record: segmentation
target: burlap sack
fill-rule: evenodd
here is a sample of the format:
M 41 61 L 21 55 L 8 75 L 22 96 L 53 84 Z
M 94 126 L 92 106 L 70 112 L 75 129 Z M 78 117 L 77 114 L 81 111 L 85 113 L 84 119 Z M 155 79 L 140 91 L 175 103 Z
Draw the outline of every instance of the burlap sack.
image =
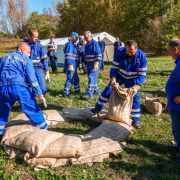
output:
M 112 90 L 110 95 L 109 106 L 107 115 L 107 119 L 113 120 L 115 121 L 119 121 L 128 125 L 131 126 L 131 122 L 130 117 L 133 101 L 133 97 L 132 92 L 130 89 L 126 88 L 121 88 L 117 82 L 116 84 Z
M 96 114 L 92 112 L 91 113 L 91 109 L 94 107 L 87 107 L 83 109 L 79 115 L 91 120 L 97 122 L 102 123 L 104 120 L 107 114 L 107 111 L 103 110 L 101 111 L 97 114 Z
M 160 115 L 163 110 L 166 109 L 166 105 L 167 106 L 165 102 L 164 102 L 162 98 L 152 98 L 146 97 L 145 100 L 145 106 L 147 110 L 148 111 L 153 114 L 156 114 L 157 116 Z
M 56 125 L 61 122 L 66 122 L 66 119 L 64 117 L 62 112 L 57 110 L 52 109 L 50 110 L 43 110 L 42 112 L 45 118 L 48 125 Z
M 63 115 L 66 119 L 75 120 L 84 120 L 87 119 L 79 114 L 81 114 L 83 109 L 73 108 L 63 108 L 62 111 Z
M 6 146 L 8 146 L 19 149 L 20 150 L 28 152 L 32 154 L 37 157 L 40 155 L 46 146 L 48 144 L 59 137 L 63 136 L 63 134 L 61 133 L 49 131 L 41 129 L 34 129 L 36 130 L 32 131 L 21 133 L 13 138 L 12 138 L 5 142 Z M 12 130 L 14 126 L 12 126 L 6 130 L 6 134 L 7 133 Z M 27 126 L 29 125 L 22 125 L 21 128 Z M 4 140 L 4 136 L 2 140 L 3 142 Z
M 69 157 L 67 158 L 74 157 L 79 157 L 83 155 L 84 155 L 82 148 L 81 139 L 82 138 L 78 135 L 73 134 L 69 134 L 58 138 L 47 145 L 47 146 L 44 150 L 39 157 L 49 157 L 60 158 Z

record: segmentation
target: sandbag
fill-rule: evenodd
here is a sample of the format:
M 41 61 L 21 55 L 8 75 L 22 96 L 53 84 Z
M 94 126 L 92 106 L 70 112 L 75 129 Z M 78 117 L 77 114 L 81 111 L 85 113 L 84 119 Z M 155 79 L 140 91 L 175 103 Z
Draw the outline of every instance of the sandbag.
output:
M 15 136 L 16 137 L 10 139 L 6 142 L 6 146 L 8 146 L 19 149 L 20 150 L 28 152 L 32 154 L 37 157 L 39 157 L 46 146 L 46 145 L 59 137 L 63 136 L 63 133 L 54 132 L 42 129 L 35 129 L 32 131 L 28 131 L 23 133 L 19 133 L 19 135 Z M 10 127 L 12 128 L 7 129 L 5 133 L 5 135 L 14 129 L 14 128 Z M 27 125 L 21 125 L 21 128 L 29 126 Z M 2 140 L 3 142 L 4 140 L 4 135 Z M 15 127 L 14 125 L 13 127 Z
M 102 123 L 106 117 L 107 113 L 107 111 L 103 110 L 98 113 L 98 114 L 91 112 L 91 109 L 94 107 L 87 107 L 83 109 L 79 115 L 91 120 L 97 122 Z
M 111 92 L 110 96 L 109 105 L 107 116 L 107 120 L 108 119 L 121 122 L 126 124 L 130 126 L 132 121 L 130 118 L 131 111 L 133 102 L 133 98 L 132 91 L 128 88 L 121 88 L 117 82 Z
M 81 136 L 73 134 L 69 134 L 58 138 L 47 145 L 47 146 L 44 150 L 39 157 L 53 157 L 57 158 L 74 157 L 79 157 L 83 155 L 84 155 L 82 148 L 81 140 Z
M 82 116 L 81 115 L 83 109 L 73 108 L 63 108 L 62 111 L 63 115 L 66 119 L 75 120 L 86 120 L 86 118 Z
M 167 104 L 163 101 L 163 99 L 159 97 L 157 98 L 152 98 L 146 97 L 145 100 L 145 106 L 148 112 L 153 113 L 151 114 L 156 114 L 157 116 L 160 115 L 163 110 L 166 109 Z

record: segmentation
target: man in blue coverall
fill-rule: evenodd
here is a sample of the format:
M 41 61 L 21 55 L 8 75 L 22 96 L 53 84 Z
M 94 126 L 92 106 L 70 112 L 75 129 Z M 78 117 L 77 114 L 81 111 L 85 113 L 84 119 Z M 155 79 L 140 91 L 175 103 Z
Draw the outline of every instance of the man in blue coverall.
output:
M 67 77 L 64 87 L 64 90 L 62 96 L 64 97 L 68 97 L 72 86 L 73 84 L 74 86 L 75 93 L 80 93 L 79 77 L 77 71 L 77 70 L 79 63 L 79 52 L 75 44 L 77 41 L 79 36 L 76 32 L 72 32 L 70 36 L 70 41 L 66 44 L 64 52 L 65 54 L 65 66 Z
M 38 97 L 38 101 L 46 108 L 47 106 L 46 102 L 44 98 L 36 77 L 35 72 L 32 61 L 28 58 L 31 50 L 29 45 L 22 41 L 17 47 L 17 51 L 12 53 L 6 54 L 0 58 L 0 139 L 2 138 L 6 122 L 8 122 L 10 111 L 15 102 L 18 101 L 23 111 L 30 120 L 33 125 L 41 129 L 48 129 L 48 126 L 40 109 L 34 97 L 30 91 L 28 86 L 31 86 L 34 94 Z
M 30 59 L 32 60 L 34 66 L 35 72 L 35 74 L 37 78 L 39 85 L 43 93 L 43 96 L 46 93 L 47 89 L 45 84 L 44 77 L 42 69 L 44 70 L 45 74 L 45 80 L 48 82 L 50 82 L 50 79 L 49 70 L 47 57 L 45 51 L 43 47 L 38 40 L 39 33 L 37 32 L 39 31 L 34 28 L 30 28 L 28 34 L 28 40 L 24 41 L 25 42 L 31 47 Z
M 103 71 L 104 71 L 104 54 L 106 50 L 106 44 L 103 40 L 102 42 L 100 35 L 98 38 L 98 44 L 99 44 L 102 55 L 102 57 L 100 69 Z
M 85 62 L 88 74 L 89 81 L 88 84 L 88 89 L 85 95 L 84 95 L 80 98 L 87 100 L 93 96 L 93 94 L 97 95 L 101 93 L 100 92 L 97 83 L 98 70 L 101 64 L 102 55 L 101 52 L 99 45 L 92 37 L 92 35 L 90 31 L 85 31 L 84 34 L 84 38 L 87 42 L 87 44 L 85 46 Z
M 137 48 L 137 44 L 134 40 L 130 40 L 126 42 L 126 46 L 122 48 L 119 49 L 115 54 L 110 73 L 110 76 L 111 80 L 109 84 L 104 90 L 98 100 L 94 109 L 91 109 L 92 112 L 97 113 L 103 109 L 105 104 L 106 104 L 110 97 L 110 94 L 113 86 L 117 81 L 120 85 L 124 84 L 126 89 L 127 88 L 132 88 L 134 92 L 135 96 L 133 98 L 133 103 L 131 113 L 131 117 L 133 121 L 133 124 L 135 128 L 140 129 L 140 124 L 139 122 L 141 114 L 140 103 L 140 99 L 139 92 L 140 86 L 142 86 L 144 81 L 146 77 L 147 69 L 147 62 L 145 53 Z

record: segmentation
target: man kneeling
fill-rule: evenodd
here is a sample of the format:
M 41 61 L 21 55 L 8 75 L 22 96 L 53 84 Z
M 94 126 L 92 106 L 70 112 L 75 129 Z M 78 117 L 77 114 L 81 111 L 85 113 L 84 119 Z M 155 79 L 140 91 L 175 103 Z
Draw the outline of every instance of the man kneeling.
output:
M 146 77 L 147 69 L 147 62 L 145 53 L 137 48 L 137 44 L 134 40 L 130 40 L 126 42 L 126 46 L 122 48 L 118 49 L 114 56 L 114 61 L 113 59 L 112 67 L 110 73 L 111 82 L 109 84 L 104 90 L 98 100 L 94 109 L 91 110 L 92 112 L 97 113 L 102 110 L 109 99 L 112 88 L 117 81 L 120 85 L 123 84 L 125 85 L 125 88 L 133 88 L 134 92 L 135 95 L 133 99 L 133 103 L 131 113 L 131 115 L 135 128 L 140 129 L 140 125 L 139 122 L 141 114 L 140 105 L 140 99 L 139 92 L 140 86 L 142 86 L 144 81 Z
M 37 79 L 35 75 L 35 71 L 33 67 L 33 62 L 29 58 L 31 49 L 29 45 L 25 42 L 21 42 L 17 47 L 17 51 L 12 53 L 6 54 L 0 58 L 0 139 L 2 138 L 6 122 L 8 122 L 10 111 L 15 102 L 18 101 L 23 111 L 26 115 L 31 121 L 33 125 L 41 129 L 48 129 L 48 126 L 45 120 L 41 110 L 36 102 L 36 101 L 32 94 L 30 93 L 28 85 L 32 87 L 34 94 L 38 97 L 38 101 L 46 108 L 47 106 L 46 102 L 42 94 L 42 91 L 39 86 Z

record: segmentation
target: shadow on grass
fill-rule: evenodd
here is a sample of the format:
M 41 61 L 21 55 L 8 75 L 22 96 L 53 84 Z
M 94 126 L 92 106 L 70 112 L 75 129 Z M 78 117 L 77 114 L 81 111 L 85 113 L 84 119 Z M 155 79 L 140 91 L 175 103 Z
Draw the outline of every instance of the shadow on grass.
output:
M 113 158 L 117 161 L 110 163 L 110 167 L 117 170 L 122 170 L 128 172 L 134 173 L 136 174 L 134 178 L 131 179 L 138 179 L 140 178 L 144 179 L 146 177 L 152 179 L 156 178 L 161 179 L 169 179 L 167 178 L 163 178 L 164 175 L 169 176 L 172 172 L 177 173 L 172 176 L 171 175 L 171 179 L 177 179 L 172 177 L 175 176 L 175 177 L 180 175 L 179 169 L 180 165 L 175 164 L 168 162 L 171 160 L 177 160 L 177 151 L 174 149 L 165 145 L 149 140 L 137 140 L 131 139 L 128 143 L 127 148 L 123 150 L 128 154 L 131 155 L 132 159 L 128 158 L 130 159 L 128 161 L 132 161 L 133 162 L 127 162 L 127 158 L 127 157 L 124 158 L 123 152 Z M 136 147 L 136 149 L 130 148 L 131 145 Z M 140 146 L 144 147 L 142 148 L 138 148 Z M 142 177 L 145 175 L 145 177 L 143 178 Z M 140 165 L 137 164 L 140 163 Z
M 145 90 L 141 90 L 141 92 L 148 93 L 153 95 L 153 97 L 167 97 L 166 93 L 165 92 L 160 90 L 156 91 L 151 90 L 149 91 Z
M 69 121 L 67 126 L 63 124 L 67 124 L 66 123 L 62 124 L 58 124 L 58 126 L 54 127 L 50 127 L 51 130 L 54 131 L 63 133 L 68 134 L 72 133 L 75 134 L 80 134 L 80 135 L 89 133 L 91 131 L 100 125 L 100 124 L 91 120 L 82 120 L 84 121 L 80 120 L 79 121 L 77 120 L 72 120 L 74 121 Z

